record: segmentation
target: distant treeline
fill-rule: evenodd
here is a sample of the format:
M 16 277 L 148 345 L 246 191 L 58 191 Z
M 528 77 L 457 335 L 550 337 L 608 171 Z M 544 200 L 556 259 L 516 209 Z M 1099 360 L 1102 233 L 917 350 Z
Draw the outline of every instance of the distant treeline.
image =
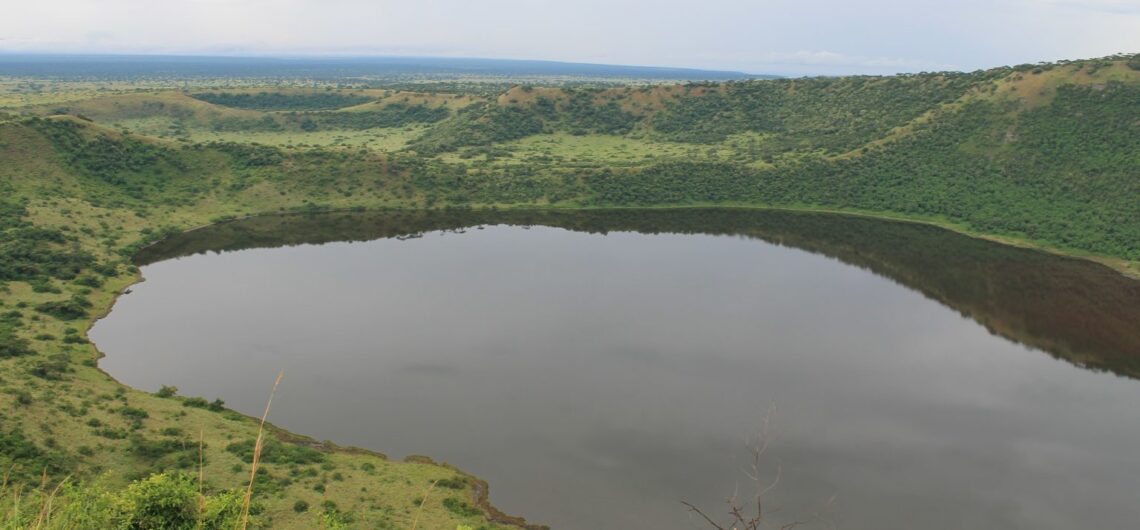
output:
M 212 121 L 211 128 L 216 131 L 277 131 L 296 130 L 307 132 L 322 130 L 358 130 L 399 127 L 417 123 L 434 123 L 446 118 L 451 114 L 446 107 L 431 107 L 421 104 L 392 103 L 373 109 L 367 110 L 336 112 L 289 112 L 263 116 L 254 118 L 232 117 L 219 118 Z

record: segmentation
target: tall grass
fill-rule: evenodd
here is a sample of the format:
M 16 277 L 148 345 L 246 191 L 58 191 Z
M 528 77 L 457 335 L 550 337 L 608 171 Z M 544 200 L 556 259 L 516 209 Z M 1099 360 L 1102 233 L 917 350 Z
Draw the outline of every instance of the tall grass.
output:
M 237 529 L 246 530 L 251 526 L 250 516 L 254 484 L 265 440 L 265 428 L 275 392 L 284 376 L 280 371 L 273 385 L 267 405 L 258 425 L 249 482 L 243 493 L 239 490 L 207 495 L 205 491 L 204 431 L 200 430 L 198 471 L 196 475 L 159 473 L 133 483 L 123 490 L 110 490 L 94 484 L 79 485 L 68 476 L 56 483 L 51 482 L 45 470 L 38 487 L 12 481 L 13 472 L 9 470 L 0 477 L 0 530 L 59 530 L 129 528 L 159 528 L 207 530 Z
M 245 530 L 248 526 L 249 511 L 252 497 L 254 484 L 263 446 L 264 434 L 264 428 L 272 403 L 276 390 L 282 379 L 284 374 L 283 370 L 278 374 L 273 386 L 264 412 L 259 424 L 258 432 L 254 448 L 251 467 L 250 479 L 243 502 L 240 524 L 240 529 Z

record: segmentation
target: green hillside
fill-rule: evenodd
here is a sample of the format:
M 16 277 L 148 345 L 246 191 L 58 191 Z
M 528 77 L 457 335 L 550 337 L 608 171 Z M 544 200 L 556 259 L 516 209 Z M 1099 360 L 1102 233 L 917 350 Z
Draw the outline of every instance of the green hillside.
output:
M 618 87 L 517 86 L 495 96 L 429 84 L 402 90 L 261 86 L 236 88 L 161 80 L 140 86 L 54 81 L 11 80 L 0 84 L 0 464 L 15 485 L 68 480 L 99 485 L 114 496 L 132 481 L 162 472 L 199 473 L 199 455 L 209 494 L 244 488 L 250 472 L 249 449 L 258 423 L 204 397 L 152 394 L 124 387 L 96 368 L 98 353 L 84 332 L 139 275 L 128 257 L 166 235 L 223 219 L 274 212 L 343 209 L 481 207 L 574 208 L 726 205 L 840 211 L 934 223 L 971 234 L 1095 259 L 1131 275 L 1140 270 L 1140 56 L 1119 57 L 973 72 Z M 479 480 L 422 459 L 404 463 L 271 429 L 278 457 L 267 460 L 254 486 L 259 523 L 276 527 L 309 528 L 320 518 L 372 527 L 497 527 L 523 524 L 493 510 Z
M 423 91 L 300 89 L 257 90 L 145 91 L 8 109 L 27 115 L 71 114 L 140 138 L 107 140 L 126 143 L 168 139 L 168 153 L 154 160 L 121 160 L 141 171 L 136 182 L 119 182 L 111 193 L 130 193 L 142 201 L 187 199 L 142 194 L 137 187 L 165 185 L 149 180 L 153 171 L 170 173 L 174 157 L 198 176 L 223 172 L 214 179 L 238 178 L 231 186 L 273 186 L 270 175 L 289 174 L 288 187 L 310 178 L 319 178 L 318 189 L 335 179 L 337 195 L 368 194 L 406 204 L 511 204 L 581 206 L 688 205 L 720 203 L 850 210 L 919 219 L 1068 252 L 1132 262 L 1140 259 L 1140 221 L 1134 207 L 1140 188 L 1135 172 L 1140 163 L 1140 71 L 1135 57 L 1122 57 L 980 71 L 897 76 L 760 80 L 714 84 L 595 88 L 517 86 L 497 96 Z M 51 136 L 55 151 L 69 158 L 86 178 L 99 169 L 87 160 L 109 145 L 67 145 L 63 133 L 25 122 Z M 210 144 L 253 144 L 264 159 L 234 162 L 243 168 L 199 167 L 209 158 L 249 155 L 250 149 Z M 389 181 L 390 162 L 398 160 L 399 185 L 380 194 L 374 180 Z M 322 166 L 320 177 L 303 174 L 314 164 Z M 201 182 L 182 191 L 206 193 Z M 313 203 L 332 200 L 313 195 Z

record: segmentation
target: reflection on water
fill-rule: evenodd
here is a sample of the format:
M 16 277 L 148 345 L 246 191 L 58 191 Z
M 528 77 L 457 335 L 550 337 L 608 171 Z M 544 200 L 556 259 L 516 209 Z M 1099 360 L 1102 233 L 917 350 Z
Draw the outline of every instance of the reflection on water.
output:
M 926 226 L 835 216 L 729 210 L 584 212 L 445 212 L 266 217 L 225 224 L 173 238 L 140 254 L 146 279 L 91 331 L 110 374 L 148 390 L 175 383 L 187 394 L 222 397 L 240 411 L 257 412 L 278 367 L 287 371 L 273 417 L 283 427 L 400 456 L 418 452 L 446 460 L 489 481 L 498 507 L 557 528 L 700 528 L 678 502 L 684 499 L 717 511 L 738 486 L 745 487 L 746 437 L 773 404 L 777 431 L 765 472 L 784 471 L 768 502 L 777 521 L 798 518 L 835 496 L 834 520 L 839 528 L 1127 528 L 1140 518 L 1133 496 L 1140 486 L 1140 460 L 1133 455 L 1140 436 L 1140 353 L 1138 284 L 1098 265 L 987 243 Z
M 415 237 L 427 231 L 464 229 L 485 224 L 544 225 L 594 233 L 620 232 L 739 235 L 822 254 L 866 269 L 918 291 L 978 321 L 990 331 L 1077 364 L 1134 378 L 1140 377 L 1140 282 L 1086 260 L 1070 259 L 966 237 L 927 225 L 810 213 L 714 209 L 567 211 L 456 211 L 368 213 L 342 213 L 259 217 L 218 225 L 176 236 L 144 250 L 137 258 L 140 265 L 196 253 L 344 241 L 365 241 L 389 237 Z

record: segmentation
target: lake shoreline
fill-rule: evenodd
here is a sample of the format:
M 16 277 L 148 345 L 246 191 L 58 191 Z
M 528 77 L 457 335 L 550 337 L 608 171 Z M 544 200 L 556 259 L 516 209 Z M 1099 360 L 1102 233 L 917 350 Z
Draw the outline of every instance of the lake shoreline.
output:
M 459 209 L 484 212 L 492 211 L 551 212 L 603 211 L 734 210 L 812 213 L 927 225 L 969 237 L 1012 247 L 1028 249 L 1068 258 L 1094 262 L 1133 279 L 1140 279 L 1140 272 L 1129 267 L 1127 262 L 1104 257 L 1083 255 L 1039 244 L 1031 241 L 974 232 L 953 224 L 924 219 L 880 213 L 808 207 L 710 204 L 706 205 L 673 205 L 638 207 L 493 205 Z M 333 208 L 310 212 L 291 212 L 269 211 L 248 214 L 197 225 L 168 235 L 142 246 L 131 255 L 132 260 L 143 250 L 175 236 L 246 219 L 286 215 L 299 216 L 329 213 L 406 213 L 444 211 L 448 208 L 432 209 L 388 206 L 368 208 L 357 207 Z M 85 322 L 84 335 L 86 337 L 93 326 L 111 313 L 119 297 L 129 293 L 131 287 L 147 280 L 140 270 L 125 280 L 109 281 L 100 294 L 111 295 L 104 304 L 97 303 L 93 315 Z M 471 498 L 495 522 L 527 528 L 539 528 L 528 524 L 524 519 L 507 515 L 495 508 L 489 498 L 490 488 L 479 477 L 454 469 L 484 487 L 472 487 Z M 387 460 L 387 456 L 378 450 L 356 447 L 342 447 L 330 442 L 318 442 L 310 436 L 292 432 L 269 423 L 270 429 L 278 438 L 308 445 L 316 444 L 323 450 L 359 454 L 367 454 Z M 138 390 L 117 380 L 99 366 L 98 360 L 107 356 L 95 343 L 91 342 L 96 361 L 96 369 L 116 385 Z M 257 419 L 250 415 L 234 412 L 252 421 Z
M 312 211 L 271 211 L 246 214 L 194 226 L 148 243 L 137 250 L 135 254 L 174 236 L 233 222 L 255 218 L 290 215 L 309 215 L 329 213 L 371 213 L 394 212 L 411 213 L 456 210 L 466 210 L 478 212 L 497 211 L 532 211 L 539 212 L 610 211 L 713 210 L 717 209 L 734 210 L 814 213 L 918 224 L 940 228 L 965 236 L 1016 248 L 1029 249 L 1057 256 L 1093 262 L 1109 268 L 1128 278 L 1140 281 L 1140 262 L 1133 262 L 1120 258 L 1063 248 L 1019 237 L 981 232 L 947 221 L 910 216 L 898 213 L 802 206 L 706 203 L 696 204 L 641 206 L 518 205 L 482 205 L 458 208 L 454 207 L 428 208 L 394 206 L 329 208 Z
M 486 481 L 451 464 L 437 462 L 429 457 L 409 454 L 402 462 L 424 464 L 450 469 L 466 479 L 470 485 L 470 500 L 483 511 L 488 521 L 525 530 L 550 530 L 547 526 L 528 523 L 525 518 L 504 513 L 490 502 L 490 486 Z M 322 452 L 369 456 L 387 461 L 391 460 L 386 454 L 378 450 L 355 446 L 342 446 L 329 440 L 319 441 L 311 436 L 297 433 L 277 426 L 271 421 L 265 421 L 264 426 L 267 432 L 279 441 L 305 446 Z M 140 267 L 129 280 L 115 284 L 117 289 L 106 306 L 97 308 L 96 312 L 86 323 L 83 334 L 87 338 L 91 330 L 98 322 L 111 314 L 120 297 L 130 294 L 130 288 L 146 281 Z M 108 356 L 94 341 L 88 339 L 88 343 L 95 354 L 95 369 L 115 385 L 141 392 L 147 392 L 120 381 L 101 366 L 98 361 Z M 201 225 L 179 233 L 185 233 L 239 220 L 273 214 L 257 214 Z M 226 407 L 226 412 L 243 417 L 247 421 L 259 423 L 261 418 Z M 161 242 L 164 238 L 141 247 L 145 248 Z
M 979 256 L 994 256 L 995 260 L 1003 264 L 1012 263 L 1030 267 L 1043 263 L 1057 263 L 1063 271 L 1070 269 L 1094 271 L 1093 276 L 1101 278 L 1118 278 L 1117 283 L 1132 281 L 1121 278 L 1111 271 L 1083 260 L 1054 260 L 1044 253 L 1011 250 L 1018 247 L 1010 245 L 988 245 L 986 238 L 958 238 L 963 247 L 938 243 L 944 241 L 949 243 L 958 232 L 948 230 L 943 232 L 941 227 L 926 229 L 916 225 L 929 223 L 882 223 L 882 232 L 872 232 L 860 227 L 877 227 L 881 225 L 871 222 L 872 216 L 853 216 L 845 220 L 828 211 L 828 215 L 766 215 L 749 213 L 742 210 L 756 211 L 760 208 L 714 208 L 726 212 L 720 213 L 702 212 L 713 208 L 685 208 L 689 213 L 681 212 L 682 208 L 670 207 L 652 209 L 621 208 L 611 214 L 600 212 L 601 208 L 582 209 L 526 208 L 514 208 L 502 211 L 501 215 L 485 211 L 450 210 L 446 213 L 440 209 L 427 212 L 422 209 L 406 209 L 402 208 L 366 211 L 357 217 L 353 212 L 327 215 L 319 214 L 308 216 L 303 213 L 295 213 L 276 219 L 243 223 L 233 227 L 174 241 L 168 247 L 157 249 L 150 257 L 156 261 L 147 262 L 147 257 L 140 258 L 142 262 L 152 263 L 166 259 L 205 253 L 211 255 L 215 252 L 232 253 L 251 248 L 292 247 L 310 247 L 306 249 L 296 248 L 293 252 L 307 253 L 318 252 L 316 248 L 324 243 L 334 241 L 337 234 L 344 234 L 343 241 L 360 242 L 392 238 L 400 239 L 398 234 L 420 234 L 432 236 L 436 233 L 469 232 L 458 228 L 464 226 L 487 226 L 488 232 L 501 231 L 511 227 L 520 228 L 539 228 L 547 226 L 587 234 L 613 234 L 615 238 L 625 238 L 627 233 L 658 234 L 685 234 L 719 236 L 730 236 L 736 232 L 724 229 L 734 219 L 740 219 L 739 226 L 746 228 L 738 235 L 761 239 L 781 247 L 791 247 L 836 258 L 848 265 L 875 272 L 875 260 L 884 256 L 883 252 L 891 248 L 908 247 L 908 240 L 914 247 L 902 254 L 909 257 L 927 256 L 908 264 L 920 266 L 901 269 L 904 280 L 911 273 L 942 263 L 951 271 L 947 276 L 956 277 L 954 272 L 963 260 L 968 261 L 973 254 L 963 250 L 978 248 L 983 249 Z M 978 317 L 974 312 L 955 307 L 936 295 L 942 292 L 937 285 L 931 292 L 925 292 L 916 287 L 903 282 L 903 286 L 926 295 L 930 299 L 957 310 L 957 315 L 966 316 L 968 312 L 984 327 L 988 319 Z M 414 443 L 364 443 L 348 434 L 357 444 L 367 447 L 389 447 L 402 453 L 417 449 L 418 445 Z M 487 464 L 495 465 L 497 458 L 489 460 L 496 453 L 479 453 L 486 462 L 475 464 L 456 455 L 457 461 L 474 465 L 488 472 Z M 829 253 L 826 245 L 812 245 L 813 237 L 823 242 L 832 241 L 842 250 L 851 250 L 851 255 Z M 223 358 L 239 356 L 243 350 L 225 350 L 224 339 L 205 350 L 229 351 Z M 395 432 L 411 433 L 417 431 L 399 427 L 399 423 L 389 426 L 381 419 L 379 424 Z M 366 245 L 328 245 L 325 251 L 352 248 L 357 252 Z M 483 501 L 488 498 L 482 494 L 487 490 L 481 485 L 476 485 L 471 497 Z M 863 233 L 880 233 L 881 244 L 874 243 L 859 235 Z M 154 389 L 158 382 L 166 380 L 177 381 L 168 375 L 148 380 L 147 386 Z M 205 394 L 222 390 L 223 387 L 198 387 L 194 393 Z M 1055 269 L 1049 266 L 1038 267 L 1043 278 L 1049 278 Z M 447 415 L 423 414 L 422 418 L 446 422 Z M 796 237 L 796 230 L 787 227 L 809 226 L 802 239 Z M 403 247 L 390 247 L 387 256 L 404 255 Z M 337 263 L 372 263 L 369 261 L 358 261 L 344 255 Z M 451 455 L 448 449 L 433 446 L 426 451 Z M 330 351 L 336 347 L 333 343 L 321 341 L 311 346 L 319 349 L 327 344 Z M 183 269 L 198 270 L 197 261 L 184 263 Z M 511 499 L 518 499 L 514 495 L 516 485 L 509 480 L 505 482 L 510 489 Z M 528 509 L 537 509 L 542 514 L 542 503 L 532 507 L 527 502 L 518 506 Z M 1057 285 L 1058 292 L 1074 292 L 1065 285 Z M 976 287 L 979 292 L 987 292 L 984 280 Z M 975 282 L 958 278 L 960 285 L 975 285 Z M 297 432 L 323 432 L 319 429 L 305 428 Z M 414 396 L 414 393 L 396 393 L 396 399 L 404 399 L 399 396 Z M 220 292 L 207 297 L 214 300 L 226 293 Z M 294 411 L 294 415 L 313 413 L 302 408 L 300 412 Z M 998 335 L 993 327 L 986 327 L 990 335 Z M 431 460 L 419 458 L 407 459 L 427 463 Z M 732 237 L 718 238 L 724 245 Z M 483 508 L 485 513 L 490 513 L 489 502 Z M 423 241 L 436 241 L 436 237 L 426 237 Z M 738 260 L 727 260 L 726 263 L 745 263 Z M 361 416 L 358 414 L 346 414 L 348 418 Z M 778 219 L 789 219 L 786 226 Z M 981 274 L 979 278 L 990 278 L 989 274 Z M 250 410 L 247 398 L 243 407 Z M 342 432 L 335 436 L 343 438 L 347 435 Z M 161 257 L 164 252 L 172 252 L 165 258 Z M 900 271 L 888 265 L 887 270 Z M 939 252 L 937 248 L 946 248 L 946 252 Z M 215 246 L 198 244 L 212 242 Z M 280 234 L 282 239 L 276 239 L 274 234 Z M 1028 291 L 1041 292 L 1036 287 Z M 326 289 L 319 289 L 320 292 L 333 292 Z M 762 210 L 791 210 L 766 208 Z M 856 217 L 867 218 L 857 222 Z M 157 344 L 153 338 L 148 344 Z M 228 221 L 210 224 L 221 225 Z M 541 214 L 537 212 L 554 212 L 549 214 Z M 455 260 L 443 260 L 445 264 Z M 224 288 L 229 282 L 221 282 Z M 854 256 L 855 260 L 843 259 Z M 263 216 L 242 216 L 248 218 Z M 702 226 L 702 219 L 708 224 Z M 442 238 L 448 242 L 452 238 Z M 1056 277 L 1066 277 L 1064 273 Z M 637 219 L 647 220 L 639 223 Z M 225 391 L 218 395 L 227 395 Z

